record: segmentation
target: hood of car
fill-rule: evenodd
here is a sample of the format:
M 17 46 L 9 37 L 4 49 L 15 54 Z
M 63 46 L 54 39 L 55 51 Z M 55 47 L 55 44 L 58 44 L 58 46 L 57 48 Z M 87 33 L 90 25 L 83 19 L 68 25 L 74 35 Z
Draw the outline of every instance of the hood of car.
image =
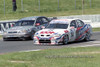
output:
M 16 27 L 12 27 L 6 30 L 7 31 L 19 30 L 27 30 L 31 28 L 33 28 L 33 26 L 14 26 Z
M 65 29 L 44 29 L 37 32 L 40 34 L 55 34 L 55 33 L 59 34 L 63 34 L 66 33 L 64 32 L 68 30 Z

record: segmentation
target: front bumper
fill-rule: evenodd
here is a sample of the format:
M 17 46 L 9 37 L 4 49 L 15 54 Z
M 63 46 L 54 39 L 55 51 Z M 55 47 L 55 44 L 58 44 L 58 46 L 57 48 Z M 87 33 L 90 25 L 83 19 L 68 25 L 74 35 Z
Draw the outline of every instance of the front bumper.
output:
M 62 39 L 58 39 L 58 40 L 53 37 L 49 38 L 44 38 L 34 37 L 34 41 L 33 39 L 34 44 L 44 44 L 44 43 L 52 45 L 61 44 L 62 44 Z
M 3 38 L 5 39 L 9 39 L 22 38 L 26 38 L 32 36 L 29 34 L 3 34 Z

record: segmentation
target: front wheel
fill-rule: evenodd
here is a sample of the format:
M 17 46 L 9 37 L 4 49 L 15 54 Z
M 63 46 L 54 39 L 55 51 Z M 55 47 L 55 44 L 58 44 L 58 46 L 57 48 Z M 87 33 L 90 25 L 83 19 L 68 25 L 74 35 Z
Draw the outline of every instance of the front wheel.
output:
M 21 38 L 22 42 L 23 41 L 27 40 L 27 38 Z
M 7 39 L 5 38 L 3 38 L 3 41 L 7 41 Z
M 65 35 L 63 39 L 63 44 L 66 45 L 67 44 L 69 39 L 67 35 Z
M 32 41 L 34 38 L 34 36 L 35 32 L 33 30 L 31 36 Z

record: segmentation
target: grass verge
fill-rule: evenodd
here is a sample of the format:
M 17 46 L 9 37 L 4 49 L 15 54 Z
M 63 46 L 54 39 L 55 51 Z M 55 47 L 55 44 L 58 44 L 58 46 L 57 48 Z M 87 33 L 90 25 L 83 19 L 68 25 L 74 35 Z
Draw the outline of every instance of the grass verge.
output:
M 57 11 L 51 12 L 53 11 L 49 12 L 24 12 L 26 11 L 22 12 L 14 12 L 13 14 L 9 14 L 11 13 L 4 15 L 2 12 L 1 16 L 3 17 L 0 17 L 1 20 L 6 20 L 15 19 L 19 19 L 24 17 L 33 16 L 44 16 L 51 17 L 60 16 L 64 16 L 77 15 L 82 15 L 82 10 L 70 10 L 66 11 Z M 85 9 L 83 14 L 85 15 L 94 14 L 100 14 L 100 11 L 99 13 L 100 9 L 96 8 L 94 9 Z M 94 10 L 95 10 L 95 11 L 94 12 Z M 91 13 L 91 11 L 92 11 L 92 12 Z
M 93 32 L 100 31 L 100 28 L 93 28 L 93 30 L 92 28 Z
M 2 37 L 2 35 L 0 35 L 0 40 Z
M 99 61 L 100 57 L 100 48 L 98 47 L 82 47 L 78 48 L 67 48 L 55 49 L 51 49 L 45 50 L 34 52 L 30 52 L 14 53 L 4 55 L 0 55 L 0 66 L 3 67 L 100 67 L 100 62 L 99 64 L 100 60 Z
M 3 1 L 5 0 L 0 0 L 0 20 L 2 19 L 3 21 L 3 19 L 7 20 L 12 19 L 18 19 L 29 16 L 38 16 L 36 15 L 42 16 L 40 15 L 47 16 L 61 16 L 65 15 L 64 16 L 72 15 L 76 15 L 91 14 L 100 14 L 100 8 L 99 10 L 100 6 L 100 0 L 95 0 L 91 2 L 91 7 L 90 4 L 90 0 L 85 0 L 84 7 L 84 9 L 82 9 L 82 0 L 60 0 L 58 5 L 58 0 L 46 0 L 40 1 L 40 3 L 39 5 L 39 1 L 37 0 L 24 0 L 23 2 L 23 6 L 22 6 L 21 2 L 22 4 L 22 1 L 20 0 L 17 1 L 17 0 L 16 1 L 17 8 L 16 12 L 12 11 L 12 6 L 13 8 L 12 1 L 13 0 L 9 0 Z M 5 3 L 5 7 L 4 6 L 4 1 Z M 22 11 L 22 7 L 24 8 L 23 9 Z M 40 5 L 40 7 L 38 6 Z M 4 7 L 5 9 L 4 11 Z

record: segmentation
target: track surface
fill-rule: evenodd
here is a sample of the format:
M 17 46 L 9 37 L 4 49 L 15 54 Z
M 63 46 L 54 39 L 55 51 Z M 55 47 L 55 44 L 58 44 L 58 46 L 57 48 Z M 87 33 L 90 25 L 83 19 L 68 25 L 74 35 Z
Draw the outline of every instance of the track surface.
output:
M 41 46 L 39 45 L 34 45 L 32 40 L 24 41 L 2 41 L 4 40 L 0 39 L 0 54 L 5 53 L 13 52 L 24 51 L 34 50 L 41 49 L 49 49 L 56 48 L 69 47 L 81 47 L 94 46 L 100 46 L 100 32 L 94 32 L 92 38 L 91 36 L 91 40 L 88 42 L 78 42 L 68 43 L 68 45 L 61 45 L 57 46 L 45 45 L 46 46 L 42 45 Z

